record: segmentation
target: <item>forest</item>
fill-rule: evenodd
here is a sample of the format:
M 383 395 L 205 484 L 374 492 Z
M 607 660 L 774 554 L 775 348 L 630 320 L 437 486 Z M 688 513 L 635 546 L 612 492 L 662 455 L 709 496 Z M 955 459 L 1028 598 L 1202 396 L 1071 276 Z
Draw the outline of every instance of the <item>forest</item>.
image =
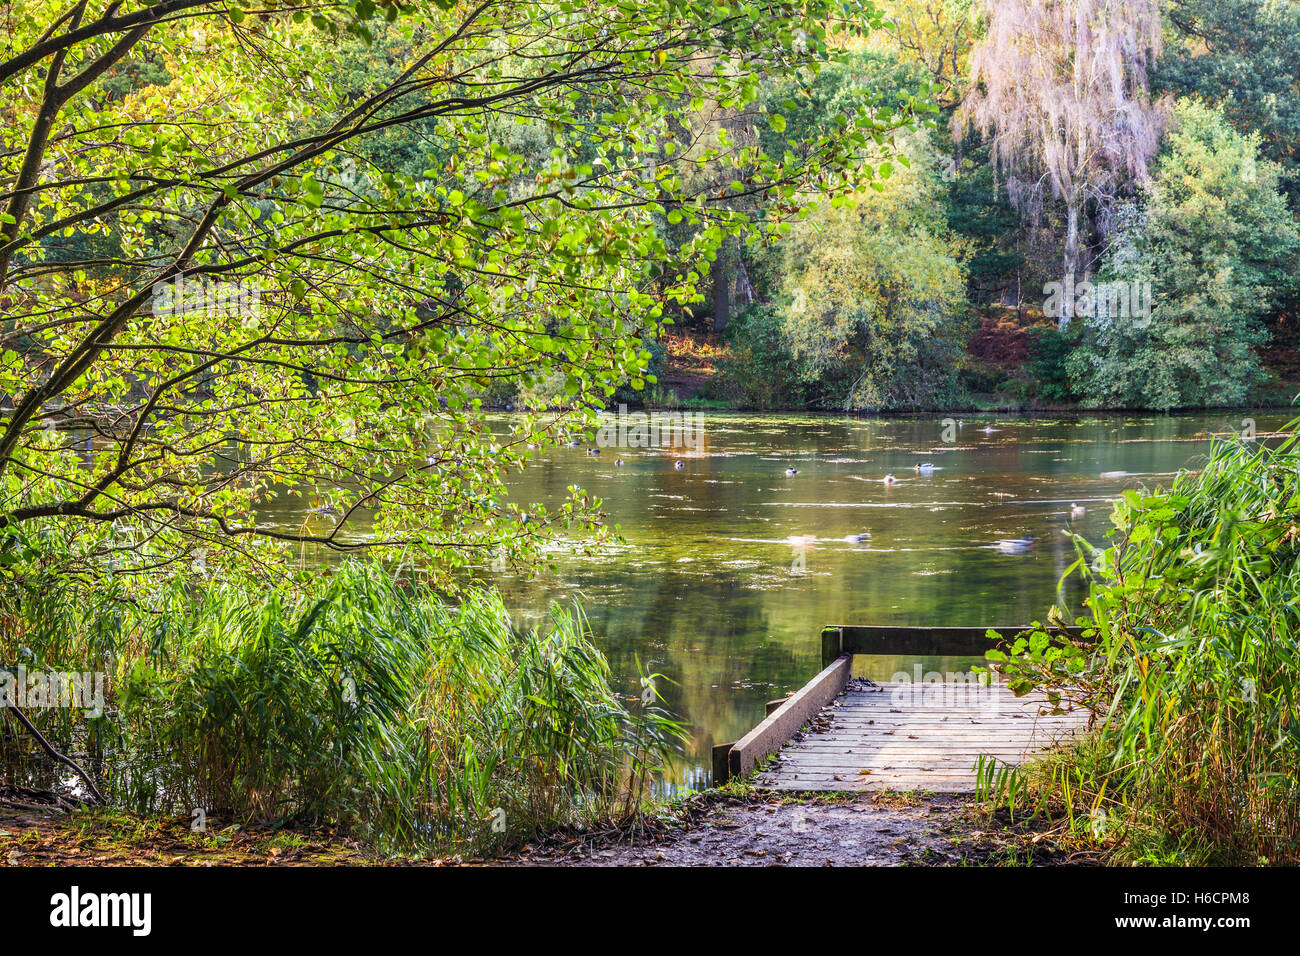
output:
M 1066 408 L 1159 410 L 1289 403 L 1295 390 L 1298 118 L 1300 114 L 1300 12 L 1293 3 L 1211 0 L 1110 4 L 902 0 L 882 5 L 888 20 L 841 63 L 822 71 L 787 118 L 792 129 L 822 129 L 860 95 L 915 122 L 868 164 L 875 181 L 804 219 L 782 242 L 755 247 L 730 242 L 713 264 L 702 302 L 687 309 L 655 357 L 662 381 L 649 400 L 670 406 L 843 411 Z M 764 96 L 784 99 L 792 90 L 770 83 Z

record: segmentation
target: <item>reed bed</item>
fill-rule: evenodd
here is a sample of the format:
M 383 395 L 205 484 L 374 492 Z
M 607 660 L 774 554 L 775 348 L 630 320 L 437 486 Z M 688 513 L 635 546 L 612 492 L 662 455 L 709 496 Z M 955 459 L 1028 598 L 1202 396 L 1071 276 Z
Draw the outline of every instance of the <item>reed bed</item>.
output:
M 213 826 L 287 823 L 343 828 L 392 849 L 485 853 L 550 829 L 636 815 L 650 781 L 684 737 L 655 696 L 628 708 L 611 688 L 607 662 L 592 644 L 580 609 L 554 607 L 541 628 L 517 630 L 496 592 L 472 589 L 452 603 L 420 586 L 402 586 L 380 569 L 351 564 L 311 593 L 291 596 L 226 582 L 199 588 L 168 584 L 145 596 L 126 596 L 110 583 L 83 590 L 40 586 L 9 590 L 0 606 L 0 665 L 46 671 L 100 671 L 107 675 L 106 711 L 96 718 L 71 707 L 34 710 L 30 716 L 53 743 L 85 762 L 111 804 L 135 812 L 211 819 Z M 29 783 L 52 766 L 8 718 L 1 722 L 0 780 Z
M 1023 638 L 1010 658 L 998 664 L 1022 690 L 1038 686 L 1097 712 L 1097 728 L 1086 742 L 1039 765 L 1033 773 L 1041 792 L 1063 800 L 1073 829 L 1107 843 L 1123 859 L 1160 863 L 1300 863 L 1300 463 L 1300 449 L 1294 436 L 1273 447 L 1238 441 L 1214 445 L 1202 469 L 1179 474 L 1168 490 L 1126 491 L 1114 508 L 1111 546 L 1101 550 L 1078 538 L 1079 560 L 1069 573 L 1084 574 L 1089 584 L 1086 645 L 1061 638 L 1049 628 Z

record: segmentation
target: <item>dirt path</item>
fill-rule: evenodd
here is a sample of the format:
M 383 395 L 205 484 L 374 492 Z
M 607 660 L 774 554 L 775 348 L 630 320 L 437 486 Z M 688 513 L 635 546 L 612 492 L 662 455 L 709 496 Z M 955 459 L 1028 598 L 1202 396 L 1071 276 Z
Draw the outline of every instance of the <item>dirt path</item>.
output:
M 610 845 L 571 839 L 528 848 L 502 863 L 509 865 L 558 866 L 855 866 L 1027 864 L 1054 865 L 1088 862 L 1063 850 L 1039 830 L 1022 824 L 1013 826 L 1000 814 L 991 818 L 962 795 L 895 796 L 887 794 L 859 794 L 850 798 L 782 797 L 723 798 L 702 801 L 690 818 L 650 839 L 631 844 Z
M 1044 819 L 1012 823 L 1004 810 L 990 816 L 968 796 L 953 794 L 903 795 L 876 793 L 833 795 L 712 792 L 698 795 L 641 824 L 600 833 L 570 831 L 554 834 L 496 860 L 451 858 L 423 861 L 423 865 L 588 866 L 813 866 L 1072 865 L 1096 862 L 1096 849 L 1066 848 Z M 110 810 L 83 810 L 73 813 L 34 804 L 22 810 L 0 798 L 0 867 L 73 864 L 156 866 L 218 866 L 422 865 L 420 861 L 382 858 L 351 839 L 330 832 L 242 831 L 234 827 L 195 833 L 184 821 L 140 818 Z

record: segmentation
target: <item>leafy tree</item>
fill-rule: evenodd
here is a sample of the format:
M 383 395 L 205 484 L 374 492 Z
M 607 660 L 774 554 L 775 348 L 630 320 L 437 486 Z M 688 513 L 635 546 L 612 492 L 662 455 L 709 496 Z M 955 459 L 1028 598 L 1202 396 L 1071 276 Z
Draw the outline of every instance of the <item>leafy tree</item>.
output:
M 765 75 L 760 101 L 748 110 L 726 109 L 711 103 L 691 118 L 689 137 L 696 152 L 708 149 L 727 151 L 757 144 L 765 154 L 795 162 L 806 162 L 808 149 L 823 137 L 838 137 L 840 132 L 868 115 L 880 131 L 911 123 L 915 117 L 934 111 L 921 70 L 902 63 L 896 56 L 874 52 L 851 52 L 835 61 L 810 69 Z M 741 276 L 751 281 L 752 256 L 746 257 L 740 243 L 733 241 L 724 242 L 710 268 L 710 307 L 714 331 L 724 331 L 733 313 L 732 287 Z M 734 172 L 728 165 L 701 161 L 694 175 L 705 188 L 728 190 Z M 782 199 L 751 194 L 727 200 L 728 205 L 751 213 L 760 212 Z M 858 178 L 869 178 L 873 171 L 859 169 Z M 877 13 L 869 22 L 878 26 Z M 754 304 L 751 296 L 742 305 Z M 852 34 L 844 42 L 853 43 Z
M 1020 218 L 1010 203 L 1005 190 L 999 189 L 990 157 L 990 145 L 978 143 L 963 149 L 959 162 L 955 155 L 944 164 L 940 177 L 947 183 L 946 209 L 949 227 L 967 241 L 964 261 L 969 276 L 968 299 L 976 306 L 1007 300 L 1020 302 L 1019 294 L 1028 259 L 1021 247 L 1023 236 Z M 951 146 L 946 130 L 940 129 L 934 132 L 935 145 L 950 154 L 958 152 Z
M 1119 230 L 1100 278 L 1127 283 L 1150 282 L 1152 291 L 1150 316 L 1110 314 L 1105 309 L 1088 321 L 1083 341 L 1068 362 L 1073 387 L 1091 405 L 1163 409 L 1243 404 L 1260 371 L 1255 348 L 1265 339 L 1262 321 L 1278 295 L 1295 285 L 1300 234 L 1279 189 L 1280 166 L 1259 156 L 1259 137 L 1235 133 L 1219 111 L 1191 101 L 1178 104 L 1175 123 L 1138 211 Z
M 957 105 L 963 95 L 969 72 L 968 58 L 974 39 L 974 18 L 975 0 L 886 0 L 884 7 L 888 19 L 885 28 L 897 49 L 910 60 L 924 66 L 936 88 L 936 100 L 941 108 L 947 110 Z
M 809 395 L 817 386 L 804 380 L 800 373 L 800 366 L 790 352 L 786 338 L 784 317 L 773 305 L 763 304 L 744 311 L 729 325 L 723 337 L 729 347 L 721 363 L 719 381 L 710 385 L 713 392 L 737 407 L 760 410 L 787 410 L 806 408 L 810 403 Z
M 1230 124 L 1241 134 L 1260 133 L 1262 155 L 1282 165 L 1284 183 L 1294 209 L 1300 202 L 1300 5 L 1288 0 L 1173 0 L 1165 14 L 1172 40 L 1153 73 L 1153 86 L 1182 96 L 1193 95 L 1219 107 Z
M 582 427 L 623 380 L 643 386 L 650 356 L 640 343 L 660 328 L 666 303 L 694 301 L 703 266 L 729 234 L 780 235 L 799 195 L 840 193 L 875 122 L 865 115 L 778 158 L 749 145 L 686 154 L 682 118 L 707 102 L 741 110 L 756 102 L 761 78 L 816 67 L 833 56 L 827 20 L 858 20 L 859 8 L 820 0 L 723 6 L 697 0 L 436 3 L 414 7 L 387 2 L 244 5 L 195 0 L 45 0 L 4 9 L 9 31 L 0 53 L 5 119 L 0 141 L 0 393 L 13 403 L 0 425 L 0 538 L 53 529 L 86 560 L 113 559 L 122 569 L 284 563 L 287 547 L 425 549 L 440 578 L 495 549 L 525 558 L 557 524 L 590 522 L 598 504 L 578 488 L 559 510 L 504 502 L 504 477 L 542 446 Z M 476 396 L 502 379 L 545 390 L 552 413 L 525 416 L 505 434 L 491 430 Z M 276 527 L 258 518 L 258 503 L 293 490 L 320 495 L 318 511 L 303 528 Z M 685 173 L 701 160 L 733 168 L 724 191 L 692 187 Z M 759 221 L 734 201 L 763 194 L 785 203 Z M 660 228 L 666 218 L 692 232 L 670 257 Z M 358 44 L 379 32 L 374 69 L 358 69 Z
M 758 132 L 759 144 L 769 156 L 790 152 L 790 158 L 797 161 L 807 142 L 815 142 L 823 136 L 838 136 L 840 131 L 865 114 L 889 128 L 914 119 L 926 123 L 923 118 L 937 111 L 931 97 L 933 91 L 922 68 L 891 51 L 866 51 L 847 54 L 841 61 L 827 65 L 815 74 L 768 78 L 761 96 L 768 110 L 782 115 L 781 131 L 769 127 Z M 753 248 L 748 258 L 755 285 L 764 299 L 778 294 L 790 258 L 784 255 L 771 255 L 768 246 Z M 864 184 L 876 176 L 876 169 L 864 153 L 855 170 L 855 178 Z M 873 159 L 880 162 L 893 155 L 887 140 L 877 138 Z
M 946 227 L 937 160 L 923 134 L 917 132 L 904 143 L 899 162 L 881 161 L 879 187 L 819 209 L 808 221 L 798 224 L 778 249 L 782 279 L 779 303 L 787 346 L 806 381 L 817 382 L 822 406 L 859 410 L 941 406 L 953 399 L 962 338 L 966 275 L 958 259 L 962 246 Z

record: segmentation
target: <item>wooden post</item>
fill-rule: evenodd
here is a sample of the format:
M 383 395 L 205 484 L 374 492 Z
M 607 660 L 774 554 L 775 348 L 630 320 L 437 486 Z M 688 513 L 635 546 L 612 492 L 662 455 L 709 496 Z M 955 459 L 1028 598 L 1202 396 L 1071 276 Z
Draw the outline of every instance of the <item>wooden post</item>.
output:
M 724 785 L 730 777 L 730 770 L 729 755 L 734 743 L 716 744 L 712 749 L 712 786 L 717 787 Z
M 837 697 L 851 677 L 852 657 L 845 655 L 839 657 L 732 746 L 728 754 L 729 776 L 734 777 L 749 774 L 761 760 L 780 749 L 800 728 L 826 705 Z
M 822 642 L 821 665 L 824 670 L 842 654 L 842 639 L 843 631 L 841 627 L 825 627 L 822 632 Z
M 827 656 L 829 635 L 833 635 L 837 640 L 835 653 L 934 656 L 966 656 L 983 657 L 986 651 L 999 645 L 987 636 L 988 631 L 995 631 L 1001 640 L 1009 642 L 1028 629 L 1025 625 L 991 627 L 953 626 L 919 627 L 911 626 L 866 626 L 844 625 L 823 628 L 823 661 Z M 1076 640 L 1082 638 L 1083 628 L 1073 626 L 1064 628 L 1054 627 L 1048 629 L 1053 633 L 1066 633 Z

